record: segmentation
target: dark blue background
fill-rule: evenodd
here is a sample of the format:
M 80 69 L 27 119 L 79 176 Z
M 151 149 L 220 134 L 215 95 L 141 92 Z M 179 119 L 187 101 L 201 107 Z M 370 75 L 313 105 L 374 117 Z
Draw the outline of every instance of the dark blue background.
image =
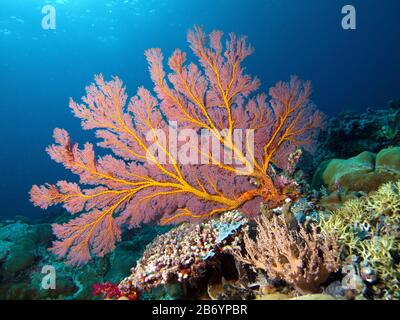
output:
M 247 35 L 257 51 L 247 62 L 249 72 L 260 76 L 264 90 L 277 81 L 296 73 L 302 78 L 312 80 L 315 89 L 314 100 L 322 110 L 331 115 L 349 109 L 361 111 L 369 107 L 384 107 L 388 100 L 400 97 L 399 73 L 400 69 L 400 2 L 396 0 L 141 0 L 104 1 L 100 0 L 64 0 L 52 1 L 0 0 L 0 7 L 0 178 L 1 217 L 19 214 L 37 216 L 41 211 L 30 206 L 27 193 L 33 183 L 54 182 L 61 178 L 69 178 L 67 172 L 48 158 L 43 149 L 52 141 L 51 135 L 54 127 L 67 128 L 74 139 L 82 142 L 93 137 L 80 129 L 79 121 L 73 117 L 68 107 L 68 97 L 81 98 L 85 86 L 92 80 L 93 74 L 101 72 L 107 76 L 119 75 L 125 82 L 131 95 L 139 85 L 150 85 L 143 51 L 150 47 L 161 47 L 168 56 L 176 46 L 186 50 L 186 31 L 195 24 L 202 24 L 208 32 L 215 28 Z M 341 27 L 341 7 L 346 4 L 353 4 L 357 9 L 358 27 L 357 31 L 344 31 Z M 53 3 L 57 10 L 57 30 L 47 32 L 41 28 L 41 8 L 46 3 Z

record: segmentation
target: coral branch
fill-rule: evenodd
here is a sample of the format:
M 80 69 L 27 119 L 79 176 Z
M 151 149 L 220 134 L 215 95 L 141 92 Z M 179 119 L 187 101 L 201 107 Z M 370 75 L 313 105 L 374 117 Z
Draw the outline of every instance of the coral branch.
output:
M 255 241 L 246 233 L 244 237 L 245 249 L 245 255 L 235 250 L 234 255 L 237 260 L 249 265 L 254 269 L 264 270 L 270 278 L 278 280 L 284 280 L 288 283 L 293 285 L 300 292 L 314 292 L 318 291 L 320 285 L 326 281 L 331 272 L 336 271 L 339 267 L 339 248 L 335 237 L 325 234 L 318 234 L 315 226 L 312 227 L 311 233 L 307 233 L 302 226 L 298 232 L 290 230 L 286 222 L 275 216 L 270 220 L 264 216 L 257 220 L 257 237 Z

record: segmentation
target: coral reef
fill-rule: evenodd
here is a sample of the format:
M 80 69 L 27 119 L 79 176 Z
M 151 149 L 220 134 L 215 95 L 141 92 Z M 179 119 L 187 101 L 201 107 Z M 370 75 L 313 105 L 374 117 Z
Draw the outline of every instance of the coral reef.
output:
M 231 211 L 223 214 L 217 219 L 197 224 L 191 224 L 185 223 L 158 237 L 152 243 L 147 246 L 142 258 L 138 261 L 136 266 L 132 270 L 132 274 L 120 283 L 119 288 L 124 292 L 129 292 L 132 290 L 149 291 L 162 285 L 170 284 L 175 282 L 184 283 L 190 282 L 197 278 L 201 277 L 207 269 L 218 264 L 221 254 L 229 248 L 239 246 L 242 235 L 248 220 L 236 211 Z
M 320 139 L 321 145 L 314 160 L 318 164 L 327 159 L 340 158 L 346 159 L 357 155 L 365 151 L 376 153 L 383 149 L 400 144 L 400 100 L 390 101 L 386 109 L 370 108 L 365 113 L 359 114 L 348 112 L 341 114 L 339 117 L 330 119 L 326 130 L 321 134 Z
M 100 296 L 104 299 L 109 300 L 138 300 L 139 296 L 136 292 L 131 290 L 129 293 L 126 293 L 122 292 L 118 286 L 114 284 L 110 283 L 105 283 L 103 284 L 97 284 L 93 285 L 93 292 L 92 292 L 94 296 Z
M 39 224 L 33 224 L 23 217 L 13 220 L 0 220 L 0 299 L 10 299 L 15 300 L 26 299 L 30 300 L 37 299 L 94 299 L 91 286 L 101 281 L 105 283 L 118 281 L 130 273 L 130 268 L 141 256 L 146 245 L 158 234 L 165 232 L 170 228 L 162 227 L 153 227 L 147 226 L 137 229 L 134 233 L 126 233 L 123 242 L 117 246 L 115 251 L 104 258 L 92 260 L 89 264 L 79 267 L 71 267 L 62 262 L 56 260 L 54 256 L 46 249 L 54 239 L 50 224 L 45 221 Z M 42 282 L 45 275 L 42 271 L 45 266 L 53 266 L 56 273 L 56 289 L 45 290 L 42 286 Z
M 32 225 L 19 221 L 15 221 L 15 223 L 8 223 L 1 227 L 0 228 L 0 276 L 3 283 L 13 279 L 25 270 L 31 267 L 35 264 L 38 254 L 38 247 L 41 246 L 50 244 L 52 237 L 50 225 Z
M 375 191 L 381 185 L 386 182 L 395 181 L 400 177 L 400 147 L 393 147 L 381 150 L 378 154 L 368 152 L 364 152 L 355 157 L 346 160 L 336 159 L 326 161 L 321 164 L 314 175 L 313 180 L 312 187 L 318 189 L 325 186 L 331 192 L 340 189 L 345 192 L 360 191 L 368 192 Z
M 300 226 L 298 231 L 292 230 L 284 220 L 276 216 L 269 218 L 262 216 L 256 220 L 257 228 L 257 233 L 256 240 L 251 239 L 250 235 L 246 233 L 243 238 L 245 247 L 245 253 L 243 254 L 239 251 L 234 251 L 234 255 L 237 260 L 248 265 L 255 270 L 264 270 L 267 274 L 268 278 L 276 280 L 283 280 L 292 285 L 301 293 L 314 292 L 321 290 L 320 287 L 328 278 L 331 273 L 336 271 L 340 268 L 339 251 L 338 246 L 333 233 L 318 233 L 315 225 L 311 226 L 311 231 L 307 232 L 304 228 Z
M 292 77 L 289 83 L 280 82 L 270 89 L 269 102 L 266 94 L 255 94 L 260 84 L 257 79 L 245 74 L 242 63 L 253 51 L 244 38 L 230 34 L 224 49 L 222 43 L 222 33 L 216 30 L 210 34 L 208 44 L 206 34 L 196 26 L 188 35 L 189 44 L 201 66 L 191 63 L 186 67 L 186 54 L 177 49 L 168 60 L 171 71 L 168 75 L 163 66 L 163 56 L 160 49 L 149 49 L 146 54 L 157 98 L 142 86 L 130 102 L 120 79 L 115 78 L 107 83 L 102 76 L 96 76 L 95 83 L 89 86 L 81 105 L 71 100 L 70 106 L 75 115 L 80 118 L 84 129 L 94 129 L 102 147 L 111 149 L 118 158 L 109 155 L 96 159 L 92 144 L 86 143 L 82 149 L 72 142 L 66 130 L 58 129 L 54 131 L 55 144 L 46 149 L 52 158 L 80 177 L 80 183 L 94 188 L 82 190 L 78 184 L 61 181 L 54 185 L 33 186 L 30 193 L 31 200 L 35 205 L 45 209 L 52 205 L 61 204 L 72 214 L 84 211 L 80 216 L 62 225 L 56 224 L 52 228 L 59 240 L 53 243 L 52 252 L 75 265 L 86 263 L 93 256 L 101 257 L 115 249 L 115 243 L 121 240 L 121 225 L 132 227 L 152 221 L 168 222 L 205 218 L 230 210 L 240 208 L 244 213 L 255 214 L 260 202 L 274 207 L 287 197 L 285 192 L 294 188 L 281 189 L 270 172 L 271 166 L 284 167 L 290 154 L 300 147 L 312 149 L 314 139 L 324 123 L 324 117 L 310 101 L 311 84 Z M 181 165 L 179 154 L 166 145 L 170 139 L 160 134 L 160 130 L 168 134 L 175 121 L 176 129 L 195 130 L 194 140 L 199 141 L 198 132 L 206 130 L 220 146 L 219 153 L 200 150 L 196 143 L 178 140 L 177 149 L 189 149 L 208 160 L 207 165 Z M 237 130 L 254 130 L 254 149 L 247 135 L 244 150 L 235 143 L 235 132 Z M 225 164 L 220 155 L 225 152 L 233 154 L 233 164 Z
M 196 26 L 187 35 L 191 56 L 177 48 L 168 59 L 166 69 L 162 50 L 155 48 L 147 50 L 145 54 L 153 87 L 151 92 L 143 87 L 130 99 L 122 81 L 117 76 L 108 81 L 101 75 L 97 75 L 80 103 L 70 99 L 70 108 L 85 130 L 94 130 L 99 146 L 113 153 L 97 157 L 93 143 L 87 143 L 82 147 L 74 143 L 66 130 L 56 128 L 53 135 L 55 142 L 46 149 L 51 158 L 79 177 L 77 182 L 59 181 L 55 184 L 33 185 L 30 192 L 30 202 L 43 209 L 60 204 L 62 212 L 50 212 L 36 225 L 23 217 L 0 222 L 0 299 L 96 299 L 119 300 L 158 299 L 186 299 L 329 300 L 400 299 L 400 101 L 392 101 L 386 110 L 368 109 L 364 114 L 344 113 L 326 123 L 325 117 L 311 101 L 312 84 L 293 75 L 288 82 L 277 82 L 266 94 L 259 91 L 260 81 L 245 72 L 244 62 L 254 51 L 245 37 L 214 31 L 208 34 Z M 56 287 L 48 291 L 43 285 L 44 271 L 48 266 L 56 270 Z
M 317 194 L 318 204 L 328 210 L 334 210 L 339 208 L 347 201 L 359 198 L 371 192 L 375 191 L 382 185 L 387 182 L 396 181 L 400 178 L 400 147 L 392 147 L 382 150 L 377 154 L 369 152 L 364 152 L 355 157 L 345 160 L 337 159 L 328 160 L 321 163 L 314 174 L 311 186 Z
M 302 225 L 306 227 L 311 223 L 319 221 L 320 214 L 324 211 L 323 207 L 319 206 L 318 199 L 311 194 L 307 196 L 304 194 L 295 201 L 292 201 L 289 197 L 283 206 L 272 209 L 272 210 L 262 205 L 260 209 L 262 215 L 271 219 L 273 216 L 278 215 L 282 217 L 289 226 L 296 228 L 298 224 Z
M 322 219 L 320 223 L 321 229 L 327 232 L 334 232 L 345 256 L 353 260 L 352 264 L 359 259 L 356 265 L 361 269 L 360 276 L 372 285 L 373 294 L 374 298 L 398 299 L 400 291 L 399 280 L 400 265 L 398 260 L 400 245 L 399 239 L 400 207 L 400 181 L 386 183 L 369 196 L 348 201 L 340 208 Z

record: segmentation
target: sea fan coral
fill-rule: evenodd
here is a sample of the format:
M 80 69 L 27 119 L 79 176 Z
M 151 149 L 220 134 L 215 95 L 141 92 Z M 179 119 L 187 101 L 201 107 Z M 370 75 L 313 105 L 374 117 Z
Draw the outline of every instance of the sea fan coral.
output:
M 241 241 L 244 228 L 248 220 L 236 211 L 231 211 L 223 214 L 218 219 L 198 224 L 183 224 L 160 236 L 147 247 L 142 257 L 137 264 L 132 270 L 132 274 L 121 282 L 119 286 L 121 290 L 125 291 L 138 290 L 149 290 L 163 284 L 174 282 L 188 282 L 201 276 L 208 266 L 217 260 L 221 252 L 228 248 L 237 246 Z
M 276 216 L 269 218 L 262 216 L 256 220 L 257 226 L 257 237 L 255 241 L 247 234 L 244 235 L 245 252 L 244 256 L 239 250 L 233 252 L 236 259 L 241 262 L 250 265 L 254 270 L 258 269 L 266 272 L 269 278 L 276 280 L 283 280 L 292 285 L 301 293 L 314 292 L 319 291 L 319 286 L 325 282 L 331 273 L 338 270 L 340 265 L 339 256 L 339 249 L 335 237 L 331 235 L 318 233 L 314 224 L 310 234 L 302 227 L 297 231 L 291 230 L 286 222 Z
M 274 177 L 269 171 L 271 164 L 283 167 L 289 154 L 298 148 L 311 146 L 315 135 L 323 124 L 323 117 L 310 101 L 311 84 L 292 77 L 289 83 L 280 82 L 270 89 L 269 105 L 265 94 L 256 94 L 260 81 L 244 73 L 242 63 L 253 51 L 244 38 L 230 34 L 224 50 L 222 43 L 222 33 L 216 30 L 209 35 L 209 45 L 201 28 L 196 27 L 187 34 L 190 45 L 201 66 L 191 63 L 185 66 L 186 54 L 177 49 L 168 60 L 171 71 L 167 76 L 163 66 L 163 56 L 160 49 L 149 49 L 146 54 L 157 98 L 142 86 L 129 102 L 121 80 L 116 77 L 107 83 L 101 75 L 95 77 L 95 83 L 89 86 L 81 105 L 71 100 L 70 106 L 76 117 L 81 118 L 83 129 L 96 129 L 96 136 L 101 139 L 100 146 L 111 149 L 118 158 L 109 155 L 96 159 L 92 144 L 86 143 L 82 150 L 73 142 L 65 130 L 59 129 L 54 130 L 55 144 L 46 149 L 52 158 L 80 177 L 80 184 L 95 187 L 82 190 L 78 184 L 61 181 L 54 185 L 33 186 L 30 194 L 32 203 L 44 209 L 60 203 L 72 214 L 84 211 L 83 215 L 63 225 L 54 225 L 54 232 L 60 240 L 55 242 L 52 251 L 61 257 L 66 256 L 69 263 L 78 264 L 87 262 L 92 255 L 101 256 L 113 250 L 121 235 L 121 225 L 132 227 L 151 221 L 170 222 L 211 217 L 216 214 L 239 208 L 246 213 L 256 213 L 261 201 L 273 206 L 286 198 L 285 191 L 275 184 Z M 199 146 L 197 142 L 204 138 L 203 132 L 207 133 L 212 141 Z M 197 162 L 187 164 L 183 161 L 194 157 Z M 179 131 L 178 137 L 173 139 L 173 129 Z M 237 135 L 245 130 L 246 138 Z

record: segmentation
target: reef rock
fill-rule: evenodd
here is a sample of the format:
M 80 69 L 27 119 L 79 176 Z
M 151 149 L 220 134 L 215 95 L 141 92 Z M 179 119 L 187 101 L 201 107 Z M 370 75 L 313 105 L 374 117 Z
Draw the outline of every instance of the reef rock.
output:
M 388 108 L 382 109 L 372 108 L 361 114 L 357 114 L 349 112 L 341 114 L 339 117 L 331 119 L 326 130 L 322 134 L 320 138 L 321 145 L 318 154 L 320 156 L 315 158 L 316 163 L 320 163 L 325 160 L 335 158 L 349 158 L 366 151 L 377 153 L 381 150 L 393 146 L 400 145 L 400 100 L 389 102 Z
M 0 221 L 0 299 L 10 299 L 14 300 L 27 299 L 94 299 L 91 287 L 95 284 L 110 280 L 120 279 L 130 274 L 130 266 L 140 258 L 146 245 L 153 240 L 155 236 L 170 229 L 161 227 L 152 228 L 150 227 L 140 228 L 125 234 L 124 241 L 119 244 L 113 253 L 102 258 L 96 259 L 84 266 L 77 268 L 72 267 L 59 260 L 47 249 L 54 237 L 51 229 L 51 225 L 47 223 L 35 224 L 30 224 L 27 219 L 18 218 L 14 220 Z M 42 288 L 42 280 L 45 275 L 42 271 L 44 266 L 53 266 L 56 272 L 56 288 L 49 290 Z

